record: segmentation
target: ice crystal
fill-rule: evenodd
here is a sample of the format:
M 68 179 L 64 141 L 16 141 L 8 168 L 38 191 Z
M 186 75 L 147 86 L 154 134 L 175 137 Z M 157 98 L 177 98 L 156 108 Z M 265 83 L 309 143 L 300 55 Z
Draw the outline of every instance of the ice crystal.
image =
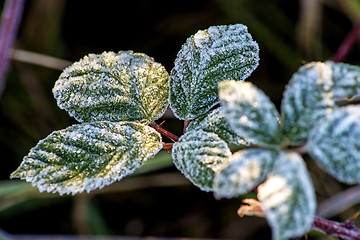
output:
M 340 108 L 326 115 L 323 120 L 317 123 L 310 132 L 307 145 L 311 156 L 316 159 L 320 166 L 328 172 L 334 177 L 340 181 L 350 184 L 360 183 L 360 131 L 360 106 L 350 106 Z
M 221 26 L 213 26 L 205 30 L 198 31 L 195 35 L 190 36 L 179 52 L 175 61 L 175 65 L 170 74 L 170 97 L 171 107 L 176 116 L 181 119 L 193 119 L 209 110 L 213 106 L 219 102 L 218 95 L 217 85 L 219 81 L 233 79 L 241 81 L 245 79 L 255 70 L 258 65 L 259 58 L 258 51 L 258 46 L 247 31 L 247 27 L 241 24 Z
M 242 145 L 249 146 L 251 141 L 247 139 L 243 138 L 239 136 L 233 131 L 223 115 L 223 110 L 221 106 L 207 114 L 200 116 L 191 122 L 186 131 L 196 130 L 200 129 L 207 132 L 213 132 L 217 134 L 221 139 L 225 141 L 229 144 Z
M 301 236 L 310 230 L 315 215 L 316 205 L 316 199 L 312 183 L 303 160 L 297 153 L 281 151 L 278 155 L 270 172 L 266 181 L 258 187 L 258 199 L 260 200 L 265 211 L 265 215 L 272 229 L 273 239 L 288 239 Z
M 24 179 L 40 189 L 40 191 L 57 192 L 60 194 L 74 194 L 101 188 L 114 182 L 133 172 L 137 168 L 141 166 L 143 162 L 155 155 L 162 147 L 160 134 L 152 128 L 139 123 L 123 122 L 118 123 L 106 121 L 78 124 L 69 127 L 65 129 L 54 132 L 37 144 L 24 159 L 21 166 L 10 176 Z
M 148 123 L 162 116 L 168 105 L 169 84 L 168 83 L 169 76 L 164 67 L 146 55 L 141 53 L 135 53 L 131 51 L 121 51 L 117 53 L 111 52 L 105 52 L 101 54 L 90 54 L 64 70 L 57 81 L 53 90 L 54 95 L 60 108 L 65 109 L 72 116 L 81 122 L 100 121 L 104 120 L 116 122 L 117 121 L 135 121 L 144 123 Z
M 196 186 L 205 191 L 213 191 L 213 184 L 214 172 L 218 170 L 221 165 L 232 155 L 226 143 L 218 137 L 215 133 L 207 132 L 200 130 L 195 130 L 193 131 L 189 131 L 180 138 L 178 142 L 174 143 L 172 151 L 172 155 L 175 166 Z
M 232 80 L 230 81 L 226 81 L 219 83 L 219 94 L 224 111 L 224 115 L 232 128 L 238 135 L 254 141 L 254 142 L 263 146 L 276 147 L 282 142 L 282 133 L 279 122 L 279 115 L 274 105 L 266 95 L 259 89 L 249 82 L 237 82 Z
M 305 142 L 309 132 L 315 122 L 321 118 L 325 114 L 332 109 L 337 107 L 336 101 L 343 99 L 350 98 L 356 95 L 360 94 L 360 68 L 356 66 L 352 66 L 347 64 L 328 61 L 324 63 L 320 62 L 313 62 L 300 67 L 298 71 L 293 75 L 285 91 L 282 106 L 282 120 L 285 132 L 290 141 L 294 145 L 299 145 Z
M 271 168 L 276 156 L 277 152 L 275 151 L 264 149 L 244 149 L 246 150 L 241 150 L 231 156 L 228 163 L 224 164 L 218 172 L 216 172 L 214 180 L 214 193 L 217 198 L 225 197 L 228 198 L 233 198 L 246 193 L 254 188 L 264 181 Z

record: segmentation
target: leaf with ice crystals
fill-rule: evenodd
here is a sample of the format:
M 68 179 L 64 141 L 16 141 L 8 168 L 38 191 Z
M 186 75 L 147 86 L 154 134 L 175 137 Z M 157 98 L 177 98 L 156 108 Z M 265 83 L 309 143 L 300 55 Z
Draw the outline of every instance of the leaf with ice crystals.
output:
M 54 95 L 59 107 L 66 110 L 72 116 L 81 122 L 101 121 L 105 120 L 114 122 L 121 121 L 135 121 L 143 123 L 148 123 L 162 116 L 168 105 L 168 98 L 169 86 L 168 81 L 169 77 L 167 72 L 161 64 L 154 62 L 153 58 L 141 53 L 135 53 L 131 51 L 121 51 L 117 53 L 111 52 L 105 52 L 101 54 L 90 54 L 64 70 L 57 81 L 53 89 Z
M 175 61 L 175 65 L 170 74 L 170 101 L 171 107 L 175 115 L 181 119 L 193 119 L 207 111 L 219 102 L 218 95 L 217 85 L 219 81 L 224 80 L 235 79 L 241 81 L 245 79 L 255 70 L 258 65 L 259 57 L 259 51 L 257 43 L 253 40 L 251 35 L 247 32 L 247 27 L 241 24 L 231 25 L 213 26 L 205 30 L 198 31 L 195 35 L 190 36 L 179 52 Z
M 220 107 L 207 114 L 200 116 L 192 121 L 188 126 L 187 131 L 198 130 L 202 130 L 208 132 L 213 132 L 217 134 L 220 138 L 229 144 L 242 145 L 249 146 L 251 141 L 239 136 L 231 129 L 229 124 L 226 120 L 224 116 L 222 107 Z
M 264 181 L 271 168 L 277 154 L 276 151 L 265 149 L 245 149 L 237 152 L 230 157 L 228 162 L 222 166 L 220 170 L 216 172 L 214 180 L 214 193 L 217 198 L 225 197 L 228 198 L 233 198 L 246 193 L 254 188 Z
M 79 124 L 71 126 L 65 129 L 54 132 L 37 144 L 24 159 L 21 165 L 16 171 L 12 173 L 11 177 L 24 179 L 40 189 L 40 191 L 57 192 L 61 194 L 74 194 L 101 188 L 114 182 L 133 172 L 136 168 L 140 167 L 142 163 L 154 156 L 162 147 L 161 138 L 160 134 L 152 128 L 139 123 L 129 122 L 116 122 L 103 121 L 97 122 Z
M 309 132 L 316 121 L 323 116 L 328 111 L 337 107 L 336 102 L 342 99 L 349 99 L 354 96 L 360 94 L 360 67 L 342 63 L 336 63 L 329 61 L 324 63 L 320 62 L 313 62 L 300 67 L 298 71 L 293 75 L 286 88 L 282 104 L 282 120 L 285 134 L 293 145 L 299 145 L 305 142 Z
M 274 105 L 266 95 L 259 89 L 249 82 L 237 82 L 232 80 L 230 81 L 226 81 L 219 83 L 219 94 L 224 111 L 224 115 L 232 128 L 238 135 L 251 140 L 260 145 L 268 147 L 277 147 L 282 142 L 283 137 L 279 122 L 279 115 Z
M 316 160 L 320 166 L 328 172 L 334 177 L 340 181 L 350 184 L 360 183 L 360 131 L 360 106 L 350 106 L 346 107 L 342 107 L 328 114 L 312 128 L 310 132 L 307 145 L 309 153 Z
M 207 132 L 200 130 L 196 130 L 194 131 L 189 131 L 181 137 L 178 142 L 174 143 L 172 150 L 172 155 L 175 166 L 196 186 L 205 191 L 213 191 L 213 184 L 214 172 L 232 155 L 226 143 L 218 137 L 215 133 Z
M 278 155 L 270 172 L 266 181 L 258 187 L 258 198 L 261 202 L 267 219 L 272 229 L 273 239 L 288 239 L 301 236 L 310 230 L 315 215 L 316 205 L 316 199 L 312 183 L 303 160 L 297 153 L 281 151 Z

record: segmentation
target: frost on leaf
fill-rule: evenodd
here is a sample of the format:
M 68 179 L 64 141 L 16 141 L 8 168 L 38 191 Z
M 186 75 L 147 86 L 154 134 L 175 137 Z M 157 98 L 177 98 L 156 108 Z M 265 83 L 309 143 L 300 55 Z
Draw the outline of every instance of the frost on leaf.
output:
M 143 123 L 148 123 L 161 117 L 168 106 L 169 78 L 168 74 L 164 67 L 145 54 L 137 53 L 130 51 L 121 51 L 117 53 L 111 52 L 105 52 L 101 54 L 90 54 L 64 70 L 60 76 L 53 89 L 54 96 L 60 108 L 65 109 L 72 116 L 81 122 L 102 121 L 135 121 Z
M 175 166 L 196 186 L 205 191 L 213 191 L 213 184 L 214 172 L 232 155 L 226 143 L 222 140 L 214 133 L 205 132 L 201 130 L 196 130 L 194 131 L 189 131 L 180 138 L 178 142 L 174 143 L 172 151 L 172 155 Z
M 213 132 L 217 134 L 220 138 L 229 144 L 242 145 L 249 146 L 251 141 L 241 137 L 236 134 L 231 128 L 224 116 L 222 107 L 220 107 L 207 114 L 200 116 L 192 121 L 191 122 L 186 131 L 198 130 L 202 130 L 208 132 Z
M 53 132 L 47 137 L 39 142 L 24 159 L 20 167 L 10 176 L 13 178 L 20 178 L 30 182 L 41 191 L 54 192 L 61 194 L 74 194 L 101 188 L 114 182 L 133 172 L 137 168 L 141 166 L 143 162 L 152 157 L 162 148 L 161 137 L 153 128 L 138 123 L 124 122 L 117 123 L 105 121 L 73 125 L 65 129 Z
M 214 193 L 217 198 L 225 197 L 228 198 L 233 198 L 246 193 L 254 188 L 264 181 L 271 168 L 276 156 L 277 152 L 275 151 L 264 149 L 257 149 L 247 149 L 238 151 L 230 157 L 228 162 L 222 166 L 220 170 L 215 174 L 214 183 Z
M 299 145 L 305 142 L 309 132 L 315 122 L 320 118 L 328 111 L 337 107 L 336 102 L 343 99 L 348 99 L 356 95 L 360 94 L 360 68 L 352 65 L 328 61 L 324 63 L 320 62 L 313 62 L 300 67 L 298 71 L 293 75 L 285 91 L 282 106 L 282 121 L 284 126 L 284 130 L 288 138 L 293 145 Z
M 340 181 L 350 184 L 360 183 L 360 106 L 350 106 L 346 107 L 342 107 L 328 114 L 311 129 L 307 145 L 310 155 L 318 162 L 320 166 L 328 172 L 334 177 Z
M 316 205 L 316 199 L 312 183 L 303 160 L 297 153 L 282 151 L 276 158 L 272 170 L 269 174 L 267 179 L 263 184 L 258 187 L 258 198 L 261 202 L 265 212 L 265 215 L 272 229 L 273 239 L 288 239 L 301 236 L 310 230 L 315 215 Z
M 224 111 L 224 115 L 232 128 L 238 135 L 249 139 L 262 146 L 273 146 L 277 147 L 282 141 L 282 133 L 279 122 L 279 115 L 274 105 L 266 95 L 259 89 L 249 82 L 237 82 L 232 80 L 230 81 L 226 81 L 219 83 L 219 94 Z
M 247 32 L 247 27 L 241 24 L 231 25 L 213 26 L 205 30 L 199 31 L 194 35 L 190 36 L 179 52 L 175 61 L 175 65 L 170 74 L 170 101 L 171 107 L 176 116 L 181 119 L 193 119 L 209 110 L 213 106 L 219 102 L 217 85 L 219 81 L 233 79 L 241 81 L 245 79 L 255 70 L 258 65 L 259 57 L 259 51 L 257 43 L 253 40 L 251 35 Z

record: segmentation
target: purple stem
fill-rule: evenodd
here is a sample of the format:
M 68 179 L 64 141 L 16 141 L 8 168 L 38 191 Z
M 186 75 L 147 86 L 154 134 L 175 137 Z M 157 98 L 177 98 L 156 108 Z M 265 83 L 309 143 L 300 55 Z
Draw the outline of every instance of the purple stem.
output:
M 5 79 L 9 64 L 9 59 L 14 43 L 15 38 L 20 21 L 23 10 L 25 0 L 6 0 L 3 11 L 1 19 L 0 28 L 0 97 L 2 93 L 5 86 Z
M 354 45 L 356 40 L 358 37 L 360 30 L 360 20 L 358 20 L 358 21 L 351 31 L 349 33 L 345 39 L 341 44 L 334 56 L 331 59 L 332 61 L 337 62 L 342 62 L 350 51 Z
M 342 239 L 356 240 L 360 240 L 360 229 L 356 228 L 352 219 L 349 220 L 344 223 L 340 223 L 332 221 L 318 217 L 315 217 L 314 220 L 312 228 L 323 232 L 329 236 L 336 236 Z

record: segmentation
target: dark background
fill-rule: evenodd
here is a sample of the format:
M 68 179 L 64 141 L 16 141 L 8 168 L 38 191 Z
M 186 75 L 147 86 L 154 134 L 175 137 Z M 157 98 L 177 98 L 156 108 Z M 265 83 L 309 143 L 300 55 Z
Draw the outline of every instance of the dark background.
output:
M 88 53 L 100 53 L 104 51 L 132 50 L 145 53 L 164 65 L 170 71 L 177 53 L 187 37 L 212 25 L 242 23 L 248 26 L 250 32 L 260 47 L 260 65 L 248 80 L 254 82 L 279 106 L 285 85 L 299 66 L 309 61 L 324 61 L 331 58 L 360 15 L 360 1 L 346 0 L 303 1 L 293 0 L 186 0 L 180 1 L 148 0 L 109 1 L 27 0 L 22 21 L 16 41 L 16 48 L 75 62 Z M 162 154 L 165 164 L 158 164 L 153 171 L 131 177 L 93 194 L 60 197 L 53 194 L 40 194 L 37 190 L 20 181 L 9 180 L 10 173 L 16 169 L 31 147 L 52 132 L 76 122 L 56 106 L 51 90 L 61 71 L 19 61 L 13 59 L 7 78 L 6 87 L 0 99 L 0 229 L 11 234 L 80 234 L 173 237 L 242 239 L 271 239 L 271 232 L 264 219 L 252 217 L 239 218 L 235 212 L 241 203 L 240 199 L 216 200 L 211 193 L 205 193 L 192 186 L 170 163 L 170 155 Z M 307 159 L 308 166 L 316 188 L 319 204 L 331 196 L 350 187 L 340 184 L 320 170 L 311 160 Z M 180 136 L 183 123 L 168 116 L 163 127 Z M 353 64 L 360 64 L 358 41 L 344 61 Z M 343 221 L 360 209 L 359 204 L 332 217 L 336 220 Z M 311 233 L 310 238 L 316 238 L 317 233 Z M 152 180 L 161 178 L 161 184 Z

